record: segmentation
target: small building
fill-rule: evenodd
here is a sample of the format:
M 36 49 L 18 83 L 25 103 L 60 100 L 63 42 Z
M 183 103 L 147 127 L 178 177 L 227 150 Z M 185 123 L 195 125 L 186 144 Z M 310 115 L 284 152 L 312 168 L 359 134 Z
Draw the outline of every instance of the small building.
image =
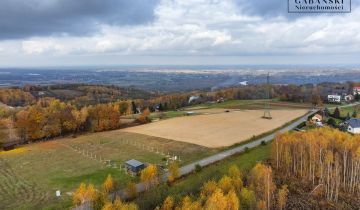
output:
M 346 95 L 345 94 L 344 99 L 346 102 L 350 102 L 354 100 L 354 96 L 349 94 L 350 95 Z
M 315 126 L 318 127 L 323 127 L 324 126 L 322 122 L 320 121 L 316 122 L 315 121 Z
M 341 96 L 339 95 L 328 95 L 327 99 L 329 103 L 330 102 L 335 103 L 340 103 L 341 101 Z
M 189 112 L 186 112 L 187 117 L 188 116 L 195 115 L 195 112 L 191 111 L 187 111 Z
M 324 119 L 323 118 L 320 114 L 315 114 L 311 119 L 311 120 L 313 123 L 320 122 Z
M 145 164 L 137 160 L 133 159 L 132 159 L 130 160 L 129 160 L 125 162 L 125 166 L 129 173 L 130 172 L 136 174 L 141 173 L 139 172 L 145 168 Z
M 353 95 L 360 94 L 360 86 L 356 86 L 354 87 L 353 88 Z
M 352 118 L 350 119 L 345 122 L 347 126 L 347 130 L 349 133 L 356 134 L 360 134 L 360 119 L 354 118 Z

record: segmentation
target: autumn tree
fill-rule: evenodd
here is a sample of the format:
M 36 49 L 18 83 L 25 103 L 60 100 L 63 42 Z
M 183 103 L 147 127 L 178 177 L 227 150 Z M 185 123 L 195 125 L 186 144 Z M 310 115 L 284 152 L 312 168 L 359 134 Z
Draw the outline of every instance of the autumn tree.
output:
M 228 173 L 231 179 L 232 184 L 237 192 L 239 193 L 241 189 L 243 186 L 242 176 L 241 172 L 237 166 L 236 165 L 232 165 L 229 169 Z
M 253 187 L 258 199 L 266 202 L 266 209 L 270 209 L 272 205 L 272 201 L 273 195 L 274 192 L 276 187 L 273 178 L 272 170 L 270 166 L 267 166 L 261 163 L 257 163 L 253 169 L 251 170 L 249 179 L 251 184 Z
M 224 176 L 219 180 L 218 185 L 218 186 L 224 193 L 228 193 L 231 190 L 235 190 L 235 188 L 233 184 L 232 179 L 228 176 Z
M 178 164 L 175 162 L 173 162 L 169 164 L 169 172 L 168 181 L 171 183 L 172 182 L 180 176 L 180 172 Z
M 141 123 L 146 123 L 150 121 L 149 115 L 150 117 L 150 112 L 149 108 L 147 108 L 143 110 L 143 111 L 138 118 L 138 121 Z
M 120 198 L 118 196 L 113 203 L 110 201 L 106 202 L 102 210 L 138 210 L 138 206 L 136 204 L 132 203 L 126 203 L 122 202 Z
M 74 192 L 73 197 L 73 204 L 76 206 L 83 204 L 86 202 L 91 202 L 91 201 L 94 197 L 95 193 L 95 189 L 93 184 L 89 184 L 88 187 L 85 183 L 81 183 L 78 189 Z
M 218 187 L 217 182 L 213 181 L 215 180 L 211 180 L 206 182 L 205 182 L 202 187 L 200 195 L 200 197 L 202 200 L 206 200 L 211 194 L 213 194 Z
M 147 190 L 154 186 L 155 186 L 159 183 L 158 170 L 156 166 L 151 164 L 141 171 L 140 177 L 142 182 L 144 183 L 145 187 Z
M 288 185 L 283 185 L 279 191 L 278 190 L 277 197 L 277 203 L 278 209 L 282 210 L 285 209 L 287 200 L 287 197 L 289 192 L 287 186 Z
M 172 210 L 174 206 L 174 201 L 173 197 L 169 196 L 168 196 L 163 203 L 162 207 L 161 205 L 161 210 Z
M 256 208 L 256 199 L 254 191 L 247 189 L 249 188 L 244 187 L 241 189 L 240 196 L 240 203 L 241 209 L 255 210 Z
M 230 190 L 226 196 L 227 202 L 227 208 L 225 209 L 230 210 L 238 210 L 239 208 L 239 198 L 237 196 L 235 191 L 233 190 L 231 190 L 231 192 Z
M 212 195 L 208 198 L 205 204 L 205 209 L 208 210 L 225 210 L 227 206 L 227 203 L 228 201 L 226 197 L 221 189 L 216 189 Z
M 106 179 L 104 183 L 103 184 L 103 189 L 104 193 L 108 194 L 109 193 L 114 189 L 114 184 L 112 176 L 109 174 Z

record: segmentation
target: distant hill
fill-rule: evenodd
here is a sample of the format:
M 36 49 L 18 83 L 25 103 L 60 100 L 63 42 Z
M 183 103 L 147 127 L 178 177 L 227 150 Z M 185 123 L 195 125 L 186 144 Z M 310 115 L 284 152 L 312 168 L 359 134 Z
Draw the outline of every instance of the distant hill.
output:
M 23 88 L 6 88 L 0 89 L 0 102 L 10 106 L 24 106 L 34 104 L 38 100 L 42 98 L 49 97 L 59 99 L 62 101 L 69 102 L 81 106 L 92 105 L 100 103 L 107 103 L 119 100 L 136 99 L 149 99 L 153 94 L 153 93 L 131 87 L 120 87 L 112 85 L 96 85 L 74 84 L 65 84 L 61 85 L 37 86 L 26 86 Z

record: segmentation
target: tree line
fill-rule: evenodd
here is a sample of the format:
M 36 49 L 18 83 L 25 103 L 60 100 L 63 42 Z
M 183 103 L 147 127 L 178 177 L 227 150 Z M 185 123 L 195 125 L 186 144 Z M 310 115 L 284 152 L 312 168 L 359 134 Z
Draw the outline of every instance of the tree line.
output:
M 19 110 L 20 111 L 11 111 L 2 114 L 1 125 L 9 130 L 16 130 L 18 138 L 23 141 L 32 141 L 40 139 L 47 139 L 68 134 L 75 134 L 84 131 L 89 131 L 96 132 L 115 129 L 119 128 L 121 124 L 120 117 L 122 115 L 128 115 L 138 113 L 137 106 L 134 101 L 122 101 L 104 104 L 100 104 L 78 108 L 75 106 L 68 103 L 61 102 L 60 100 L 51 98 L 44 98 L 35 104 Z M 139 116 L 139 122 L 147 122 L 149 113 L 145 109 L 145 113 Z M 14 136 L 8 136 L 9 140 L 14 140 Z
M 251 170 L 247 177 L 244 176 L 236 165 L 232 165 L 229 169 L 227 174 L 217 181 L 213 180 L 206 181 L 201 188 L 198 196 L 186 196 L 176 200 L 170 195 L 155 209 L 168 210 L 199 210 L 203 209 L 208 210 L 235 210 L 242 209 L 246 210 L 265 209 L 285 209 L 288 195 L 288 190 L 286 185 L 281 186 L 278 190 L 275 184 L 273 174 L 271 167 L 261 163 L 257 163 Z
M 176 199 L 169 194 L 164 201 L 155 208 L 155 210 L 235 210 L 242 209 L 246 210 L 265 209 L 285 209 L 289 192 L 286 185 L 282 185 L 278 190 L 275 184 L 273 174 L 271 167 L 261 163 L 257 163 L 251 170 L 247 178 L 244 176 L 236 165 L 232 165 L 229 169 L 227 174 L 217 181 L 211 180 L 204 183 L 200 190 L 200 193 L 196 196 L 186 196 Z M 102 186 L 102 190 L 96 190 L 92 184 L 87 185 L 82 183 L 73 195 L 73 202 L 75 206 L 90 204 L 92 209 L 113 210 L 139 209 L 137 205 L 133 203 L 125 203 L 118 197 L 111 202 L 109 195 L 115 191 L 114 183 L 110 174 Z M 150 164 L 141 174 L 141 180 L 145 182 L 146 187 L 155 187 L 159 182 L 159 177 L 156 166 Z M 127 193 L 132 192 L 136 197 L 136 189 L 134 183 L 129 183 Z

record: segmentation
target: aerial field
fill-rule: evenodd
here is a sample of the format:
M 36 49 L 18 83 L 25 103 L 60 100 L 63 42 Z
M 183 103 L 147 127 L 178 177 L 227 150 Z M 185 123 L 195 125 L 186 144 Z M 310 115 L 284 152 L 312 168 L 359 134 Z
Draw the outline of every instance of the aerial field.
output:
M 83 135 L 76 138 L 64 138 L 22 146 L 12 151 L 0 151 L 0 209 L 41 209 L 44 207 L 51 209 L 68 209 L 71 204 L 71 193 L 78 187 L 81 182 L 89 183 L 93 183 L 99 188 L 101 184 L 109 173 L 119 183 L 120 187 L 124 187 L 130 181 L 138 181 L 138 177 L 133 177 L 127 174 L 120 166 L 127 160 L 132 159 L 136 159 L 145 163 L 150 163 L 160 165 L 165 165 L 167 157 L 176 155 L 182 159 L 178 163 L 182 165 L 212 154 L 216 151 L 201 146 L 133 133 L 122 132 L 122 130 L 104 132 Z M 60 190 L 62 194 L 61 199 L 55 196 L 55 190 Z
M 200 115 L 175 118 L 160 121 L 144 125 L 124 129 L 124 131 L 158 137 L 172 139 L 178 141 L 190 143 L 212 148 L 229 146 L 249 139 L 254 136 L 267 132 L 282 126 L 282 125 L 307 113 L 307 109 L 296 109 L 272 110 L 271 112 L 273 119 L 263 119 L 263 110 L 227 110 L 230 112 L 225 112 L 225 109 L 220 109 L 206 109 L 199 111 L 194 111 L 195 113 L 199 112 Z

